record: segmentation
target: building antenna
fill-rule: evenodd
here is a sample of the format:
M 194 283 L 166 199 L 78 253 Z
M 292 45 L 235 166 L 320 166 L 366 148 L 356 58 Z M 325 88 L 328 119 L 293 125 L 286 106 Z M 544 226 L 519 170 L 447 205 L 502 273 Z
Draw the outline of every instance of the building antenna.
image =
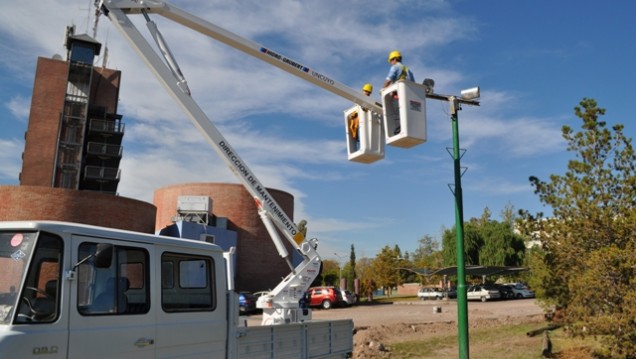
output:
M 103 56 L 102 61 L 102 67 L 105 68 L 107 67 L 108 55 L 108 48 L 107 43 L 105 43 Z
M 93 29 L 92 36 L 95 40 L 96 36 L 98 26 L 99 18 L 101 14 L 101 12 L 99 6 L 99 0 L 95 0 L 94 3 L 95 10 L 94 15 Z M 90 9 L 89 11 L 89 17 L 90 15 Z
M 85 33 L 88 33 L 89 26 L 91 19 L 91 6 L 90 4 L 91 0 L 88 0 L 89 2 L 88 8 L 84 9 L 85 8 L 80 8 L 80 10 L 87 10 L 87 15 L 85 25 Z

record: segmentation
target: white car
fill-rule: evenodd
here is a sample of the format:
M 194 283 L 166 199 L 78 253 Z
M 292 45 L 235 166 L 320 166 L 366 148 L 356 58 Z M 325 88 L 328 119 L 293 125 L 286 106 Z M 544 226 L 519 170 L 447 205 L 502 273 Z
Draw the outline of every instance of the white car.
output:
M 494 299 L 500 299 L 500 293 L 498 289 L 492 286 L 484 285 L 476 285 L 468 288 L 467 291 L 467 300 L 480 300 L 483 302 Z
M 357 298 L 356 295 L 355 295 L 348 290 L 346 290 L 342 289 L 341 291 L 343 302 L 344 300 L 345 305 L 349 306 L 353 305 L 357 302 Z
M 519 299 L 524 298 L 533 298 L 535 297 L 535 293 L 522 283 L 507 283 L 506 285 L 510 286 L 515 296 L 515 298 Z
M 445 293 L 442 289 L 438 288 L 421 287 L 418 292 L 417 295 L 420 300 L 434 299 L 439 300 L 443 299 L 445 297 Z

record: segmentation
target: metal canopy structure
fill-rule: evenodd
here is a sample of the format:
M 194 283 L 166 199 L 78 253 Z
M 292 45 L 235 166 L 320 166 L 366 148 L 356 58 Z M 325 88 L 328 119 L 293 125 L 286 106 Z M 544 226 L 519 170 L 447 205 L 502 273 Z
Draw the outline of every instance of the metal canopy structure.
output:
M 528 270 L 528 268 L 520 267 L 492 266 L 466 265 L 465 270 L 465 275 L 478 276 L 503 275 L 514 274 Z M 457 267 L 454 266 L 444 268 L 435 270 L 427 269 L 414 269 L 400 268 L 411 271 L 419 275 L 426 276 L 438 275 L 445 276 L 457 276 Z

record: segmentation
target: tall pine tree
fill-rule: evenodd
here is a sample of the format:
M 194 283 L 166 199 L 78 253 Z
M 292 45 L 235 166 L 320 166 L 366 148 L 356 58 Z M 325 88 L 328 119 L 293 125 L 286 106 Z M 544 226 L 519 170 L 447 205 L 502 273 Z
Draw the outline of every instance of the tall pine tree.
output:
M 573 154 L 563 175 L 554 174 L 546 181 L 530 176 L 530 181 L 542 203 L 552 208 L 552 216 L 548 218 L 523 211 L 521 223 L 526 234 L 540 241 L 541 247 L 531 253 L 532 284 L 545 305 L 557 305 L 563 309 L 565 323 L 574 335 L 597 336 L 606 344 L 602 356 L 609 358 L 636 358 L 636 167 L 636 157 L 631 142 L 623 133 L 624 125 L 618 124 L 610 128 L 599 118 L 606 113 L 593 99 L 583 99 L 575 109 L 575 113 L 582 121 L 581 130 L 577 132 L 568 126 L 562 126 L 562 134 L 567 143 L 567 150 Z

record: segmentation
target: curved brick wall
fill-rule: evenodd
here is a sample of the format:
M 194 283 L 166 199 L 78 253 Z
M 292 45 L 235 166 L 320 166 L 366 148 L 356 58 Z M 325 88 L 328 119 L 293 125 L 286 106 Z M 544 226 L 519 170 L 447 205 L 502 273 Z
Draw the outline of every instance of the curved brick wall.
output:
M 154 233 L 156 209 L 152 204 L 132 199 L 97 192 L 83 191 L 37 186 L 0 186 L 0 220 L 4 221 L 23 220 L 54 220 L 80 223 L 147 233 Z
M 228 217 L 228 229 L 238 232 L 237 257 L 237 272 L 235 278 L 237 290 L 246 290 L 255 291 L 273 289 L 276 284 L 291 271 L 284 260 L 279 256 L 272 241 L 259 216 L 253 198 L 242 185 L 223 183 L 187 183 L 160 188 L 154 192 L 154 203 L 157 208 L 156 231 L 172 223 L 171 218 L 175 216 L 178 196 L 209 196 L 212 201 L 212 212 L 216 217 Z M 269 192 L 289 217 L 293 220 L 293 196 L 286 192 L 268 188 Z M 291 254 L 291 245 L 287 245 L 288 249 Z

